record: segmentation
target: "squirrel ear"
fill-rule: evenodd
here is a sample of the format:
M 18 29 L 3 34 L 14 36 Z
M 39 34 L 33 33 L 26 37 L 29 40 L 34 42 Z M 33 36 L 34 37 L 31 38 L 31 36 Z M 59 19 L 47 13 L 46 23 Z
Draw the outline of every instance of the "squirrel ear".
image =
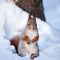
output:
M 35 36 L 32 40 L 32 43 L 37 42 L 39 38 L 39 36 Z
M 30 44 L 30 40 L 28 36 L 26 35 L 24 35 L 22 39 L 24 41 L 28 44 Z
M 31 17 L 31 14 L 29 14 L 28 21 Z

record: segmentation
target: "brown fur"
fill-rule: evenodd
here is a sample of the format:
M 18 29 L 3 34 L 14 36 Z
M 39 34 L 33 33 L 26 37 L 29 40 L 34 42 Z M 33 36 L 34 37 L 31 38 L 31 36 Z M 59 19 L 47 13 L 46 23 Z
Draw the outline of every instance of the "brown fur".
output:
M 16 51 L 18 54 L 18 46 L 20 39 L 20 37 L 18 36 L 16 36 L 10 40 L 10 44 L 15 46 Z
M 39 36 L 35 36 L 32 40 L 31 42 L 33 43 L 38 41 Z
M 17 7 L 18 5 L 19 7 L 33 15 L 34 15 L 44 21 L 45 21 L 45 18 L 43 5 L 43 0 L 17 0 L 16 3 Z
M 36 18 L 36 16 L 32 16 L 34 17 L 32 19 L 30 14 L 29 16 L 28 21 L 26 28 L 29 28 L 31 30 L 35 30 L 36 29 L 37 30 Z
M 23 40 L 28 44 L 30 44 L 30 40 L 28 36 L 26 35 L 21 39 Z

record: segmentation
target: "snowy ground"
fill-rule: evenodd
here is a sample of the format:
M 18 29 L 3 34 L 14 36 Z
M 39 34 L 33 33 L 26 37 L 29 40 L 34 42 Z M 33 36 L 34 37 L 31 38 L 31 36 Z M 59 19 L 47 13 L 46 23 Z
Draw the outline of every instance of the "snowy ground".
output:
M 21 57 L 19 56 L 15 53 L 14 52 L 15 48 L 14 50 L 14 46 L 10 46 L 9 38 L 10 40 L 10 38 L 14 36 L 14 35 L 19 33 L 19 30 L 22 30 L 25 26 L 27 22 L 28 16 L 29 14 L 23 11 L 16 6 L 12 3 L 1 2 L 3 1 L 1 0 L 0 1 L 1 1 L 0 4 L 0 60 L 29 60 L 28 54 L 26 57 Z M 60 21 L 59 20 L 60 18 L 57 17 L 60 17 L 56 14 L 59 14 L 56 12 L 55 14 L 55 7 L 53 10 L 53 7 L 51 11 L 48 7 L 48 5 L 46 8 L 48 11 L 45 10 L 46 15 L 47 19 L 47 22 L 44 22 L 38 19 L 37 18 L 37 23 L 39 35 L 40 37 L 38 43 L 40 51 L 40 56 L 34 60 L 60 60 L 60 30 L 59 25 L 60 27 Z M 44 2 L 44 6 L 49 4 L 46 3 L 46 1 L 47 0 L 44 0 L 45 4 Z M 56 2 L 57 2 L 57 0 L 53 0 Z M 51 2 L 52 1 L 47 1 L 47 2 Z M 58 8 L 58 12 L 60 11 Z M 6 39 L 7 37 L 8 39 Z M 54 14 L 51 14 L 52 13 Z

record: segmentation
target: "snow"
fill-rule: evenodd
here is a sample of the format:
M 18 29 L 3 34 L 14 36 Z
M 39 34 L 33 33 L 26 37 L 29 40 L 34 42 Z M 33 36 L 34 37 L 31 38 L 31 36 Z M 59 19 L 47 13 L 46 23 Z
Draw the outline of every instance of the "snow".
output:
M 22 31 L 22 32 L 25 26 L 26 26 L 26 23 L 27 23 L 28 17 L 30 15 L 21 9 L 19 8 L 14 3 L 11 3 L 11 2 L 6 2 L 5 0 L 3 0 L 3 3 L 2 0 L 0 0 L 0 60 L 29 60 L 29 56 L 28 55 L 24 57 L 21 57 L 17 55 L 15 52 L 15 49 L 14 46 L 11 46 L 9 41 L 9 39 L 18 34 L 21 34 Z M 40 53 L 40 56 L 35 59 L 35 60 L 60 60 L 60 28 L 59 27 L 60 26 L 60 22 L 59 19 L 57 20 L 57 17 L 54 16 L 54 17 L 51 16 L 52 14 L 49 13 L 54 11 L 53 10 L 52 11 L 50 10 L 48 12 L 45 11 L 46 14 L 46 17 L 47 17 L 47 22 L 43 22 L 43 21 L 41 21 L 40 19 L 37 18 L 37 21 L 36 22 L 37 22 L 38 32 L 39 32 L 39 40 L 38 40 L 38 45 L 39 45 L 40 52 L 39 52 Z M 54 19 L 54 17 L 56 18 L 55 21 L 52 22 L 53 19 Z M 59 12 L 59 8 L 58 8 L 58 12 Z M 57 23 L 58 25 L 54 24 Z M 49 7 L 48 6 L 46 8 Z M 49 16 L 48 14 L 50 14 Z M 54 22 L 57 21 L 57 22 Z M 57 14 L 57 12 L 56 13 Z M 53 17 L 51 18 L 51 17 Z M 49 17 L 50 16 L 50 17 Z M 50 18 L 50 19 L 49 18 Z M 59 25 L 59 26 L 58 25 Z
M 5 16 L 4 20 L 5 18 L 4 22 L 5 22 L 4 26 L 6 34 L 8 34 L 7 37 L 9 39 L 13 37 L 13 36 L 18 34 L 20 30 L 22 30 L 26 25 L 28 18 L 29 14 L 25 12 L 21 9 L 17 7 L 14 3 L 10 3 L 6 2 L 8 3 L 4 2 L 6 3 L 2 3 L 0 4 L 5 6 L 1 6 L 1 8 L 0 10 L 1 10 L 0 13 L 1 11 L 2 13 L 3 11 L 1 9 L 3 8 L 6 8 L 4 9 L 6 10 L 2 9 L 4 10 L 4 13 L 2 14 L 4 15 L 5 13 L 5 15 L 4 18 Z M 24 17 L 24 18 L 23 19 L 23 17 Z M 24 25 L 24 26 L 23 27 L 23 25 Z M 10 33 L 9 34 L 9 32 L 10 32 Z

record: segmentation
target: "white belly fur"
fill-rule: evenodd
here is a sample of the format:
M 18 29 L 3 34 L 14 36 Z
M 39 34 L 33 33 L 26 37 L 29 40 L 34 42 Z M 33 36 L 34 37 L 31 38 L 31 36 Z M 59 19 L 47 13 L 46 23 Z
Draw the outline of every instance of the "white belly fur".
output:
M 20 41 L 20 43 L 18 47 L 18 54 L 24 56 L 28 55 L 27 54 L 31 55 L 32 53 L 37 54 L 38 54 L 38 45 L 37 47 L 36 42 L 34 43 L 29 44 L 29 45 L 25 43 L 27 42 L 21 41 Z
M 26 33 L 27 37 L 28 35 L 31 41 L 35 36 L 37 36 L 37 32 L 34 30 L 35 31 L 31 30 L 27 30 Z

